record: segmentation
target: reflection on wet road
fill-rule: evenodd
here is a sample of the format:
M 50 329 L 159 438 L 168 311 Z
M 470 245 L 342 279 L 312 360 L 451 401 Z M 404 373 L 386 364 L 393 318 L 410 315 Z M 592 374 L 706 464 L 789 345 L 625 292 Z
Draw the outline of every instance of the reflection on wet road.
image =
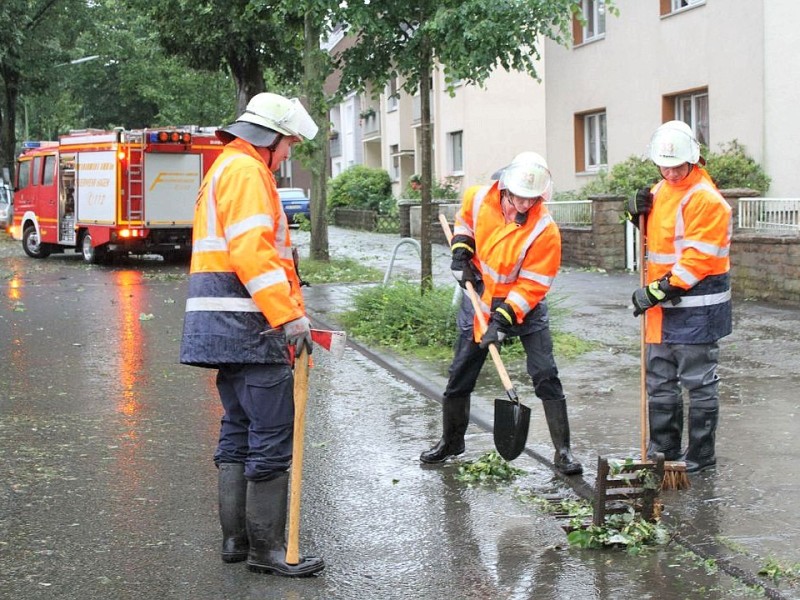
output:
M 416 457 L 440 432 L 439 406 L 350 348 L 339 361 L 315 350 L 307 422 L 300 551 L 324 555 L 328 567 L 319 578 L 293 581 L 250 573 L 241 565 L 225 565 L 219 559 L 219 530 L 216 511 L 216 473 L 211 459 L 217 436 L 220 412 L 211 371 L 177 365 L 186 281 L 185 266 L 135 260 L 114 267 L 88 267 L 71 255 L 39 261 L 6 255 L 0 267 L 0 351 L 4 361 L 0 389 L 0 450 L 4 459 L 0 489 L 0 587 L 3 598 L 186 598 L 419 599 L 636 598 L 747 598 L 749 591 L 724 573 L 711 571 L 685 557 L 685 549 L 674 545 L 635 558 L 618 551 L 582 551 L 569 548 L 557 521 L 516 499 L 513 487 L 470 487 L 454 478 L 455 466 L 421 468 Z M 761 513 L 756 504 L 793 491 L 781 486 L 781 464 L 761 464 L 749 480 L 737 464 L 740 441 L 727 434 L 722 444 L 723 467 L 674 503 L 681 519 L 720 533 L 722 543 L 761 546 L 769 518 L 786 519 L 786 530 L 771 530 L 773 547 L 782 549 L 781 535 L 792 536 L 796 511 Z M 574 440 L 589 468 L 599 447 L 620 452 L 620 432 L 636 405 L 636 390 L 627 390 L 631 361 L 597 356 L 595 362 L 609 368 L 604 380 L 588 378 L 586 364 L 563 365 L 575 416 Z M 524 455 L 517 463 L 529 473 L 516 484 L 522 488 L 559 485 L 539 463 Z M 466 459 L 474 459 L 492 447 L 491 435 L 471 425 Z M 545 454 L 549 446 L 537 403 L 530 441 Z M 737 405 L 743 430 L 760 403 Z M 737 381 L 748 399 L 757 382 Z M 727 433 L 739 428 L 731 410 Z M 768 488 L 763 473 L 771 467 Z M 744 485 L 748 493 L 731 493 Z M 533 400 L 532 390 L 519 391 Z

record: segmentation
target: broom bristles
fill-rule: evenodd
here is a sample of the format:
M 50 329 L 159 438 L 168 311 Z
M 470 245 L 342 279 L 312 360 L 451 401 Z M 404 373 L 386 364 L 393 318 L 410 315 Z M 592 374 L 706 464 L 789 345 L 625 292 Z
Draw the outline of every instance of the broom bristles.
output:
M 679 461 L 666 461 L 664 464 L 664 476 L 662 482 L 662 490 L 685 490 L 691 488 L 690 483 L 686 469 L 686 463 Z

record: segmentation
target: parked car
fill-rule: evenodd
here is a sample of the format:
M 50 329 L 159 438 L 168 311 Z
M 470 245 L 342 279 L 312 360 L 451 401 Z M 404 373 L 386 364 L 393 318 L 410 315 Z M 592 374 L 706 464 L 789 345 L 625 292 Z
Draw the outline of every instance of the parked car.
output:
M 0 178 L 0 231 L 8 231 L 11 227 L 13 223 L 13 207 L 11 187 L 4 181 Z
M 298 222 L 297 216 L 301 215 L 307 219 L 310 219 L 310 200 L 302 188 L 278 188 L 278 192 L 281 200 L 284 211 L 290 224 Z

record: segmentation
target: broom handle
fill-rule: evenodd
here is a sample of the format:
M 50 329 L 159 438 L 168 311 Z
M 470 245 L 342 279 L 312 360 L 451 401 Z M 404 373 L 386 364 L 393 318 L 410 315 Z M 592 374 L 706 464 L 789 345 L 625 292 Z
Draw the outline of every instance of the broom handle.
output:
M 640 328 L 640 398 L 641 460 L 645 462 L 649 428 L 646 383 L 646 311 L 641 315 Z M 647 283 L 646 254 L 645 250 L 646 242 L 646 220 L 645 215 L 639 214 L 639 236 L 640 240 L 639 249 L 639 259 L 640 287 L 644 287 Z
M 295 364 L 294 381 L 294 399 L 295 409 L 293 439 L 293 449 L 290 490 L 289 525 L 288 530 L 287 547 L 285 560 L 287 564 L 294 565 L 299 564 L 299 542 L 300 510 L 304 446 L 305 416 L 308 392 L 309 355 L 304 344 Z
M 501 359 L 499 352 L 495 344 L 489 344 L 489 351 L 497 371 L 505 390 L 512 401 L 519 403 L 519 398 Z M 487 324 L 485 316 L 480 306 L 478 297 L 473 285 L 470 281 L 465 281 L 465 287 L 479 324 L 479 332 L 482 336 L 487 328 Z M 452 234 L 448 221 L 444 214 L 440 213 L 439 220 L 449 246 L 451 244 Z

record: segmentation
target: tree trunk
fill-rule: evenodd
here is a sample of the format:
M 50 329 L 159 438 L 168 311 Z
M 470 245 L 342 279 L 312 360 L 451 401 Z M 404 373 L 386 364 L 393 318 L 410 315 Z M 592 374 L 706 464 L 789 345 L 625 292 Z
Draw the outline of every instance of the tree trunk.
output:
M 304 86 L 311 116 L 319 126 L 319 131 L 313 143 L 309 166 L 311 173 L 311 224 L 310 257 L 315 260 L 329 261 L 329 245 L 327 223 L 327 185 L 329 166 L 329 142 L 330 120 L 328 114 L 328 107 L 323 87 L 327 74 L 324 67 L 324 57 L 319 47 L 321 32 L 318 20 L 314 19 L 311 11 L 306 11 L 304 19 Z
M 16 105 L 19 97 L 18 88 L 19 74 L 6 69 L 3 75 L 4 86 L 3 109 L 0 119 L 0 174 L 3 167 L 8 167 L 13 182 L 16 140 Z
M 262 66 L 258 58 L 258 54 L 254 52 L 247 58 L 242 59 L 240 55 L 228 55 L 228 62 L 232 77 L 235 83 L 236 89 L 236 118 L 243 113 L 249 100 L 255 95 L 266 90 L 266 85 L 263 77 Z
M 420 236 L 421 252 L 421 293 L 423 294 L 432 288 L 432 264 L 430 230 L 432 210 L 432 155 L 430 89 L 432 54 L 429 43 L 423 42 L 420 60 L 420 106 L 421 112 L 420 135 L 421 161 L 421 232 Z

